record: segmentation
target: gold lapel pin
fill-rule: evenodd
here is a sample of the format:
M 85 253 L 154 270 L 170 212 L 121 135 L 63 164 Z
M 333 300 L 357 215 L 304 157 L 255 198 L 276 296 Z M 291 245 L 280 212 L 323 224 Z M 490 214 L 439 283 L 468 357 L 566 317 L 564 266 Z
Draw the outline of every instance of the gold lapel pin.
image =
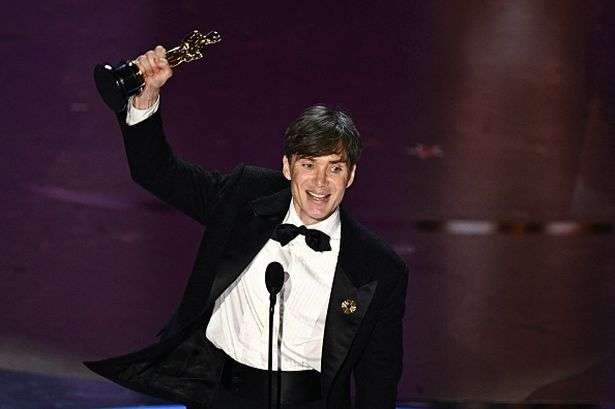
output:
M 344 300 L 341 304 L 341 308 L 344 314 L 349 315 L 354 313 L 357 309 L 357 304 L 355 300 L 349 298 Z

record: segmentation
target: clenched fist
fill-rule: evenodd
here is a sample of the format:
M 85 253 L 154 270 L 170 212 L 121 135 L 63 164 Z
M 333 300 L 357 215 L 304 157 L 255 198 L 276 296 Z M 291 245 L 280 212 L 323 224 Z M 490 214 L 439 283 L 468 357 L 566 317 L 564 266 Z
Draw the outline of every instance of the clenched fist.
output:
M 145 84 L 143 89 L 140 94 L 136 95 L 133 99 L 133 107 L 140 109 L 145 109 L 152 105 L 158 97 L 160 89 L 172 75 L 172 70 L 166 58 L 166 50 L 160 45 L 153 50 L 148 51 L 136 59 L 136 63 L 140 70 L 143 76 Z

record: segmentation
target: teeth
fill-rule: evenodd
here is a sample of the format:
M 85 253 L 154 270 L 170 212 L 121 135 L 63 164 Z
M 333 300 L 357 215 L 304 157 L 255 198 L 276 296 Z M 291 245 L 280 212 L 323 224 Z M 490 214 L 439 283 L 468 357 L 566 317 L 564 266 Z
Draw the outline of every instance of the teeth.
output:
M 326 197 L 328 195 L 324 194 L 320 195 L 307 191 L 307 192 L 309 195 L 314 197 L 318 199 L 322 199 Z

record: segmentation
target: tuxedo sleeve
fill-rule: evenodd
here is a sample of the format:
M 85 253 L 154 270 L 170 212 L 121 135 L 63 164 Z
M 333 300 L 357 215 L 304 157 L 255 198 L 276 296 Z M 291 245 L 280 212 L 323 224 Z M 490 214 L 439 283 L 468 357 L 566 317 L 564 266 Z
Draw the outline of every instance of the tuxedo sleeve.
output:
M 224 175 L 215 171 L 209 171 L 196 164 L 189 163 L 177 157 L 173 152 L 165 137 L 160 110 L 143 121 L 131 126 L 126 124 L 126 111 L 118 113 L 118 118 L 123 136 L 126 153 L 132 179 L 141 186 L 166 203 L 176 208 L 202 224 L 206 224 L 209 211 L 215 203 L 226 186 L 232 182 L 234 174 Z
M 394 409 L 396 405 L 397 386 L 402 374 L 403 362 L 403 321 L 408 275 L 405 264 L 401 273 L 389 296 L 385 305 L 379 312 L 375 326 L 367 346 L 354 370 L 355 386 L 356 386 L 355 403 L 356 409 Z

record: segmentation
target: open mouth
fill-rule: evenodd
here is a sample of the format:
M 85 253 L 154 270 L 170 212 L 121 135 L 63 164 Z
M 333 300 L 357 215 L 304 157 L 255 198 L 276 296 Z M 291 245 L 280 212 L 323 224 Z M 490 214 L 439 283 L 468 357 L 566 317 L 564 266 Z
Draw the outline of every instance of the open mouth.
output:
M 307 191 L 306 191 L 308 195 L 312 200 L 317 201 L 327 201 L 330 196 L 330 194 L 318 194 L 313 192 Z

